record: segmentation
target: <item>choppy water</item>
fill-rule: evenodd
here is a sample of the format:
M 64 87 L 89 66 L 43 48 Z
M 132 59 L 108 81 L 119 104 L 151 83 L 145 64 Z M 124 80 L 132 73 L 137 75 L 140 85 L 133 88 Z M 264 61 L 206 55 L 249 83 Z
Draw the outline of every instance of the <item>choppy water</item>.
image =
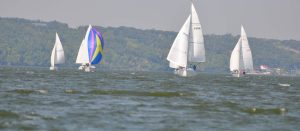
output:
M 51 72 L 46 69 L 4 68 L 0 68 L 0 130 L 8 129 L 19 130 L 131 130 L 275 130 L 300 130 L 300 77 L 283 77 L 261 76 L 238 78 L 233 78 L 228 75 L 212 74 L 201 74 L 195 77 L 187 78 L 177 77 L 171 73 L 161 72 L 123 72 L 114 71 L 110 72 L 100 71 L 93 73 L 86 73 L 75 70 L 62 70 L 58 72 Z

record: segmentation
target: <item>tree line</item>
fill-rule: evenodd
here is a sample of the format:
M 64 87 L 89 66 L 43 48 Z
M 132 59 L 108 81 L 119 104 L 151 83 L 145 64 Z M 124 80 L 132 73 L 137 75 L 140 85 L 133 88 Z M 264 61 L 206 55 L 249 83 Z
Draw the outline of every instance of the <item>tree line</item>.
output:
M 87 26 L 81 26 L 77 28 L 71 28 L 66 24 L 55 21 L 50 22 L 36 21 L 17 18 L 0 18 L 0 65 L 11 66 L 37 66 L 46 67 L 50 66 L 50 59 L 51 51 L 54 45 L 55 39 L 55 32 L 58 32 L 65 51 L 66 63 L 60 66 L 73 68 L 79 66 L 75 62 L 78 50 L 86 32 Z M 177 34 L 176 32 L 153 30 L 144 30 L 127 27 L 107 27 L 93 26 L 103 34 L 105 43 L 104 52 L 104 58 L 100 65 L 96 65 L 100 69 L 123 70 L 152 70 L 159 71 L 172 70 L 168 67 L 168 63 L 166 57 L 173 42 Z M 278 67 L 288 69 L 300 68 L 300 42 L 293 40 L 281 40 L 257 38 L 248 38 L 250 47 L 252 51 L 255 69 L 261 64 L 265 64 L 271 67 Z M 220 35 L 212 35 L 204 35 L 207 62 L 199 64 L 200 70 L 210 72 L 229 72 L 229 61 L 231 52 L 240 36 L 234 36 L 230 34 Z

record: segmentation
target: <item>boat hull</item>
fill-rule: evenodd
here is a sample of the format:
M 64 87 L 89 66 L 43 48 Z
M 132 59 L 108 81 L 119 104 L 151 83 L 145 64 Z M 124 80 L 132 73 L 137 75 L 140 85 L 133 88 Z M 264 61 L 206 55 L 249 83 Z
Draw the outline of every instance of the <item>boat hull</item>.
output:
M 244 74 L 236 73 L 231 73 L 233 77 L 242 77 L 243 75 Z
M 57 70 L 57 67 L 50 67 L 50 70 Z
M 80 65 L 78 69 L 83 71 L 86 72 L 94 72 L 94 71 L 96 67 L 94 66 L 85 66 L 81 65 L 81 67 Z
M 181 68 L 183 69 L 176 69 L 174 70 L 174 74 L 184 77 L 189 77 L 194 76 L 198 73 L 196 71 L 191 68 L 186 68 L 188 69 L 184 68 Z

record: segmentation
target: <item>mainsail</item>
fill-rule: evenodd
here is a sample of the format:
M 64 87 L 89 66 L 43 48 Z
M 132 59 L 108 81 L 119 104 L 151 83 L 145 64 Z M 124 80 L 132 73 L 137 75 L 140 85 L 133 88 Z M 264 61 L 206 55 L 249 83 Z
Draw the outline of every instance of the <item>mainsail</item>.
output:
M 246 33 L 242 25 L 241 28 L 241 34 L 242 44 L 242 48 L 244 67 L 246 73 L 252 72 L 254 71 L 253 66 L 253 62 L 251 49 L 250 49 Z
M 85 41 L 85 39 L 83 39 L 79 49 L 78 54 L 76 59 L 76 63 L 79 64 L 84 64 L 82 65 L 89 63 L 87 45 Z
M 189 54 L 188 58 L 189 62 L 205 62 L 205 53 L 204 40 L 203 36 L 202 29 L 198 15 L 192 2 L 191 7 L 191 29 L 189 45 Z

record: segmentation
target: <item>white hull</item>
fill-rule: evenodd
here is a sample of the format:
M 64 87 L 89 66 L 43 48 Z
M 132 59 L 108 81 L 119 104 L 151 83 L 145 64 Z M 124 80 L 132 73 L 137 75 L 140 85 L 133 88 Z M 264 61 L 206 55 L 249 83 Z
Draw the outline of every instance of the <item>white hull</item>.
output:
M 235 77 L 242 77 L 246 75 L 245 72 L 241 71 L 237 71 L 235 72 L 231 72 L 232 76 Z
M 57 70 L 57 67 L 50 67 L 50 70 Z
M 85 66 L 81 65 L 81 67 L 80 65 L 78 69 L 83 71 L 86 72 L 94 72 L 95 66 Z
M 185 68 L 181 68 L 183 69 L 176 69 L 174 70 L 174 74 L 185 77 L 195 76 L 197 73 L 196 71 L 191 68 L 186 68 L 188 69 Z
M 238 73 L 237 73 L 232 73 L 232 76 L 235 77 L 241 77 L 245 75 Z

